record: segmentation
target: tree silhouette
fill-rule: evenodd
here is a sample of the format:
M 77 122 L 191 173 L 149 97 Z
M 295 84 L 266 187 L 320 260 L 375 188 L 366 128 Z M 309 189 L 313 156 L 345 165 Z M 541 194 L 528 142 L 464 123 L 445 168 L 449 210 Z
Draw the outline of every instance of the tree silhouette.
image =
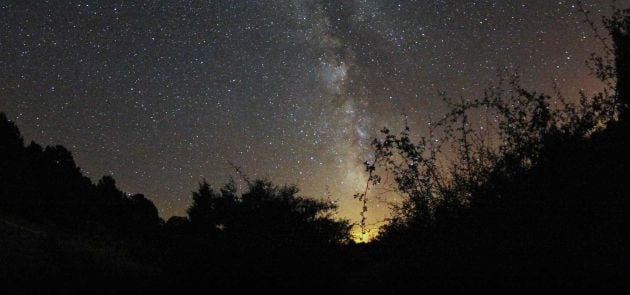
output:
M 161 223 L 157 210 L 153 204 L 141 195 L 130 197 L 116 187 L 115 180 L 110 176 L 105 176 L 95 185 L 85 176 L 76 164 L 70 151 L 62 146 L 48 146 L 44 148 L 33 142 L 25 147 L 18 128 L 8 119 L 4 113 L 0 113 L 0 173 L 0 209 L 6 213 L 24 216 L 34 220 L 55 222 L 65 227 L 80 228 L 87 228 L 94 225 L 105 227 L 120 232 L 133 232 L 156 231 Z
M 333 271 L 325 271 L 327 265 L 335 265 L 338 251 L 342 245 L 349 242 L 350 225 L 347 221 L 334 218 L 335 204 L 298 196 L 298 189 L 294 186 L 278 186 L 266 180 L 248 181 L 245 192 L 240 193 L 231 179 L 221 190 L 215 190 L 205 181 L 201 182 L 197 191 L 193 192 L 193 201 L 188 210 L 188 219 L 172 218 L 165 224 L 171 238 L 169 261 L 166 269 L 170 270 L 169 275 L 182 284 L 188 284 L 200 281 L 210 281 L 216 285 L 224 286 L 228 285 L 239 286 L 245 277 L 248 283 L 255 286 L 285 286 L 303 283 L 319 285 L 312 277 L 333 279 Z
M 191 206 L 187 209 L 188 216 L 192 224 L 207 227 L 207 229 L 215 229 L 218 224 L 218 221 L 216 209 L 216 201 L 223 196 L 214 191 L 206 181 L 203 181 L 199 186 L 198 192 L 193 192 L 192 198 L 193 202 Z
M 0 210 L 6 210 L 10 207 L 15 207 L 15 197 L 11 193 L 18 191 L 20 174 L 18 169 L 20 160 L 22 156 L 24 145 L 23 139 L 16 125 L 8 119 L 4 113 L 0 113 L 0 144 Z
M 210 230 L 214 231 L 218 230 L 250 240 L 255 239 L 266 244 L 271 243 L 278 245 L 293 242 L 302 242 L 306 239 L 329 243 L 340 243 L 347 242 L 348 226 L 347 221 L 337 221 L 332 218 L 332 213 L 337 208 L 334 204 L 296 196 L 299 190 L 294 186 L 277 187 L 269 181 L 257 180 L 248 185 L 248 189 L 240 197 L 232 180 L 219 191 L 214 191 L 206 181 L 200 183 L 198 191 L 193 192 L 193 202 L 187 211 L 191 224 L 196 228 L 206 231 Z

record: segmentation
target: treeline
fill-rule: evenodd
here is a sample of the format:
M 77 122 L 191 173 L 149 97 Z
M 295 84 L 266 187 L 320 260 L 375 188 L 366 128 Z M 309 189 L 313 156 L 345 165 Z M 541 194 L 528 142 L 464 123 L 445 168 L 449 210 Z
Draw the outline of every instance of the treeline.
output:
M 185 217 L 173 216 L 165 223 L 158 215 L 158 211 L 152 202 L 139 193 L 131 196 L 118 189 L 112 176 L 104 176 L 96 184 L 84 176 L 68 150 L 62 146 L 49 146 L 44 148 L 33 142 L 25 146 L 18 127 L 0 112 L 0 221 L 5 217 L 17 217 L 49 226 L 48 240 L 28 246 L 47 252 L 46 256 L 56 256 L 54 264 L 69 265 L 63 273 L 52 273 L 40 278 L 33 278 L 33 274 L 12 274 L 13 264 L 34 263 L 26 269 L 45 268 L 46 261 L 6 261 L 0 269 L 0 276 L 7 275 L 17 280 L 55 281 L 62 282 L 71 275 L 82 276 L 89 269 L 85 285 L 108 278 L 116 285 L 125 277 L 142 277 L 146 274 L 128 273 L 130 266 L 125 264 L 118 270 L 93 262 L 104 258 L 92 257 L 84 258 L 70 257 L 58 248 L 68 236 L 77 235 L 90 248 L 95 240 L 99 243 L 98 249 L 78 249 L 77 252 L 102 253 L 133 265 L 139 263 L 160 270 L 161 275 L 143 278 L 152 287 L 182 288 L 204 282 L 204 286 L 238 286 L 246 279 L 250 286 L 293 286 L 306 285 L 321 286 L 341 278 L 342 262 L 352 255 L 341 255 L 345 250 L 340 246 L 352 243 L 349 222 L 335 217 L 337 206 L 332 202 L 301 197 L 296 186 L 278 186 L 269 181 L 244 179 L 245 191 L 239 191 L 234 181 L 230 181 L 219 189 L 214 189 L 204 180 L 192 194 L 192 202 Z
M 163 222 L 158 215 L 158 211 L 152 202 L 140 194 L 130 196 L 116 187 L 115 180 L 110 176 L 105 176 L 95 184 L 88 178 L 84 176 L 72 157 L 71 152 L 61 145 L 43 147 L 33 141 L 26 146 L 17 126 L 7 118 L 4 113 L 0 113 L 0 212 L 17 215 L 33 220 L 45 222 L 53 222 L 63 227 L 88 230 L 96 227 L 103 228 L 122 234 L 154 234 Z

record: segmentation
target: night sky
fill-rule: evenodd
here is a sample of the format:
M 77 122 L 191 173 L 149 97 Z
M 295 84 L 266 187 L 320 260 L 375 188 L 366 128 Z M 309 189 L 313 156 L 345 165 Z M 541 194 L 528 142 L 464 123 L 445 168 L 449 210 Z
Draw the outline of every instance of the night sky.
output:
M 407 115 L 414 133 L 421 133 L 430 118 L 438 118 L 446 111 L 437 94 L 444 90 L 451 96 L 479 96 L 502 70 L 519 71 L 525 86 L 548 91 L 556 81 L 568 95 L 583 87 L 588 93 L 601 88 L 590 76 L 584 61 L 599 47 L 572 1 L 529 0 L 515 1 L 429 1 L 352 0 L 334 1 L 298 0 L 258 1 L 88 1 L 0 0 L 0 110 L 16 121 L 26 139 L 45 144 L 61 144 L 72 150 L 79 165 L 94 181 L 106 174 L 113 175 L 122 189 L 131 193 L 142 193 L 155 202 L 163 217 L 185 214 L 191 192 L 203 178 L 218 186 L 235 174 L 229 163 L 239 166 L 250 178 L 267 177 L 277 183 L 294 183 L 300 186 L 304 195 L 319 198 L 329 195 L 340 202 L 340 216 L 357 221 L 361 204 L 352 197 L 364 187 L 366 179 L 362 162 L 369 158 L 369 142 L 384 125 L 398 131 Z M 382 220 L 388 210 L 373 201 L 370 222 Z M 608 13 L 610 1 L 585 1 L 597 13 Z M 618 1 L 621 7 L 630 6 L 630 0 Z

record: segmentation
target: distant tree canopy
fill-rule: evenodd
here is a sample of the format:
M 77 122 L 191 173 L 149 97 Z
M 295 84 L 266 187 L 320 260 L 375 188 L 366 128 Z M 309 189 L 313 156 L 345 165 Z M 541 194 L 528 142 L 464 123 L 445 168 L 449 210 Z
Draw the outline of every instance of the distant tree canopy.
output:
M 200 184 L 198 191 L 193 192 L 193 202 L 187 211 L 192 227 L 199 231 L 220 233 L 230 237 L 278 247 L 285 247 L 309 244 L 336 244 L 349 242 L 350 227 L 347 220 L 336 220 L 333 215 L 337 207 L 334 203 L 315 200 L 298 196 L 298 189 L 294 186 L 277 186 L 268 181 L 257 180 L 247 184 L 247 191 L 239 195 L 234 181 L 228 182 L 223 188 L 217 191 L 211 188 L 205 181 Z
M 140 194 L 130 196 L 119 189 L 114 178 L 110 176 L 103 176 L 95 185 L 84 175 L 74 161 L 71 152 L 62 146 L 49 146 L 44 148 L 33 142 L 25 147 L 19 129 L 4 114 L 0 113 L 0 180 L 0 212 L 18 215 L 41 221 L 51 221 L 63 226 L 79 228 L 101 227 L 121 233 L 156 233 L 163 222 L 159 217 L 157 209 L 152 202 Z M 175 218 L 168 223 L 167 231 L 179 231 L 183 234 L 194 232 L 213 237 L 254 240 L 260 243 L 282 247 L 316 244 L 337 244 L 349 242 L 349 221 L 332 218 L 336 209 L 335 204 L 297 196 L 298 190 L 295 186 L 277 186 L 268 181 L 258 180 L 248 184 L 246 191 L 240 195 L 234 181 L 230 181 L 217 191 L 206 182 L 202 182 L 192 197 L 193 203 L 187 211 L 188 219 Z
M 44 148 L 33 142 L 26 146 L 17 127 L 8 119 L 4 113 L 0 113 L 0 211 L 11 214 L 15 214 L 37 220 L 54 222 L 65 227 L 84 228 L 98 226 L 122 233 L 154 233 L 162 222 L 153 203 L 140 195 L 129 197 L 117 188 L 114 179 L 110 176 L 105 176 L 95 186 L 81 171 L 74 161 L 71 152 L 62 146 L 49 146 Z
M 330 202 L 316 200 L 299 196 L 296 186 L 278 186 L 266 180 L 245 181 L 244 190 L 240 192 L 234 181 L 230 181 L 219 189 L 214 189 L 205 181 L 201 182 L 198 189 L 192 193 L 193 202 L 187 210 L 188 218 L 173 217 L 166 223 L 165 230 L 169 235 L 172 252 L 167 269 L 170 275 L 184 282 L 197 281 L 219 286 L 233 285 L 238 287 L 244 281 L 253 286 L 284 286 L 305 287 L 311 285 L 328 286 L 342 278 L 341 268 L 342 262 L 340 254 L 345 245 L 350 244 L 350 225 L 347 220 L 337 219 L 335 215 L 336 205 Z

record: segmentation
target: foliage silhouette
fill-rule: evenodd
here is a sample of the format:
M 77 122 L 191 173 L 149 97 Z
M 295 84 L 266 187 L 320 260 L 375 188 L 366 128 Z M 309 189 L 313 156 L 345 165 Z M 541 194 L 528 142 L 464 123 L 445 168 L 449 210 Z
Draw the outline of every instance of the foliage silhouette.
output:
M 239 193 L 233 180 L 219 190 L 214 190 L 204 180 L 193 194 L 193 202 L 188 211 L 189 222 L 178 218 L 169 220 L 168 225 L 181 228 L 177 232 L 187 232 L 171 243 L 173 256 L 168 269 L 173 270 L 173 276 L 188 274 L 178 278 L 177 282 L 211 281 L 215 284 L 239 286 L 244 275 L 249 278 L 249 284 L 269 287 L 276 286 L 295 286 L 303 284 L 319 284 L 334 280 L 334 271 L 326 270 L 327 266 L 339 264 L 336 254 L 342 245 L 348 243 L 350 226 L 347 221 L 334 219 L 336 204 L 300 197 L 296 186 L 277 186 L 266 180 L 256 180 L 248 183 L 246 191 Z M 311 278 L 330 278 L 321 282 Z
M 366 165 L 372 185 L 378 185 L 384 175 L 392 175 L 403 202 L 393 205 L 394 216 L 382 230 L 379 245 L 384 253 L 380 273 L 386 274 L 386 282 L 393 286 L 411 287 L 436 285 L 441 286 L 501 285 L 510 286 L 627 286 L 630 239 L 630 202 L 628 198 L 630 169 L 630 135 L 627 116 L 630 49 L 630 11 L 616 10 L 612 17 L 603 21 L 614 44 L 609 57 L 591 59 L 594 72 L 609 88 L 591 97 L 582 93 L 577 103 L 569 103 L 560 93 L 555 97 L 528 91 L 521 87 L 517 76 L 508 77 L 489 90 L 479 99 L 462 100 L 456 103 L 445 97 L 452 110 L 441 120 L 433 124 L 429 135 L 414 143 L 408 127 L 396 136 L 385 128 L 382 137 L 374 141 L 375 161 Z M 468 118 L 477 113 L 486 113 L 489 119 L 486 125 L 473 125 Z M 448 166 L 440 165 L 449 157 L 453 159 Z
M 603 22 L 609 34 L 600 38 L 605 48 L 603 57 L 593 56 L 589 65 L 607 88 L 590 97 L 583 93 L 572 102 L 559 93 L 552 96 L 529 91 L 520 86 L 518 75 L 508 75 L 479 98 L 454 100 L 442 95 L 451 109 L 443 118 L 431 124 L 428 135 L 416 140 L 407 126 L 399 135 L 385 128 L 373 144 L 375 161 L 365 164 L 370 177 L 364 192 L 356 196 L 364 204 L 361 224 L 364 231 L 369 189 L 391 176 L 403 202 L 393 204 L 393 214 L 376 242 L 355 245 L 350 239 L 350 222 L 335 217 L 335 203 L 301 197 L 296 186 L 278 186 L 267 180 L 251 180 L 245 176 L 243 191 L 233 179 L 217 190 L 203 180 L 193 195 L 186 217 L 173 216 L 164 224 L 154 204 L 141 193 L 131 196 L 118 188 L 114 177 L 104 176 L 95 183 L 84 176 L 68 150 L 62 146 L 43 147 L 33 142 L 26 146 L 17 126 L 0 112 L 0 279 L 31 287 L 30 280 L 46 281 L 66 291 L 69 280 L 88 291 L 95 285 L 117 288 L 126 283 L 140 291 L 256 287 L 307 287 L 373 290 L 386 287 L 393 289 L 439 286 L 629 286 L 630 269 L 630 168 L 630 11 L 618 10 Z M 483 113 L 489 119 L 478 124 L 469 118 Z M 582 10 L 592 26 L 587 10 Z
M 123 277 L 139 276 L 150 285 L 178 288 L 182 284 L 189 286 L 209 278 L 213 285 L 239 285 L 245 276 L 251 278 L 251 283 L 263 286 L 296 286 L 302 284 L 316 285 L 337 280 L 340 273 L 328 270 L 329 266 L 339 265 L 342 246 L 349 244 L 349 221 L 335 219 L 336 204 L 300 197 L 296 186 L 277 186 L 268 181 L 258 180 L 247 182 L 247 190 L 241 194 L 232 179 L 219 190 L 213 190 L 205 180 L 193 194 L 193 202 L 188 210 L 188 217 L 172 217 L 165 223 L 159 218 L 157 209 L 152 202 L 140 194 L 130 196 L 118 188 L 114 177 L 104 176 L 95 184 L 82 174 L 69 151 L 62 146 L 42 147 L 34 142 L 25 147 L 18 128 L 0 112 L 0 183 L 0 234 L 19 232 L 18 236 L 25 234 L 27 248 L 53 258 L 41 262 L 64 266 L 65 271 L 48 273 L 44 279 L 61 282 L 69 276 L 85 277 L 85 286 L 103 279 L 112 271 L 109 260 L 121 261 L 120 269 L 113 270 L 121 284 Z M 27 264 L 18 256 L 7 260 L 9 265 L 30 269 L 37 266 Z M 70 244 L 70 248 L 90 255 L 72 257 L 59 248 L 61 244 Z M 152 269 L 146 274 L 132 273 L 136 264 Z M 44 225 L 42 230 L 33 231 L 31 225 L 22 225 L 30 222 Z M 156 268 L 168 275 L 160 279 L 154 278 Z M 11 269 L 2 267 L 0 273 L 12 278 Z M 29 277 L 25 274 L 14 279 L 23 280 Z M 330 279 L 321 282 L 312 277 Z M 31 232 L 41 232 L 35 236 L 31 237 Z M 3 227 L 5 223 L 9 226 L 6 232 Z M 101 261 L 94 266 L 94 260 Z
M 0 152 L 0 210 L 6 214 L 12 214 L 40 221 L 52 222 L 62 226 L 77 229 L 90 230 L 100 228 L 121 233 L 149 234 L 157 232 L 162 221 L 153 203 L 140 195 L 130 197 L 117 188 L 114 179 L 110 176 L 104 176 L 95 186 L 81 171 L 74 161 L 71 152 L 62 146 L 49 146 L 44 148 L 33 142 L 25 147 L 19 131 L 13 122 L 9 121 L 5 114 L 0 113 Z

